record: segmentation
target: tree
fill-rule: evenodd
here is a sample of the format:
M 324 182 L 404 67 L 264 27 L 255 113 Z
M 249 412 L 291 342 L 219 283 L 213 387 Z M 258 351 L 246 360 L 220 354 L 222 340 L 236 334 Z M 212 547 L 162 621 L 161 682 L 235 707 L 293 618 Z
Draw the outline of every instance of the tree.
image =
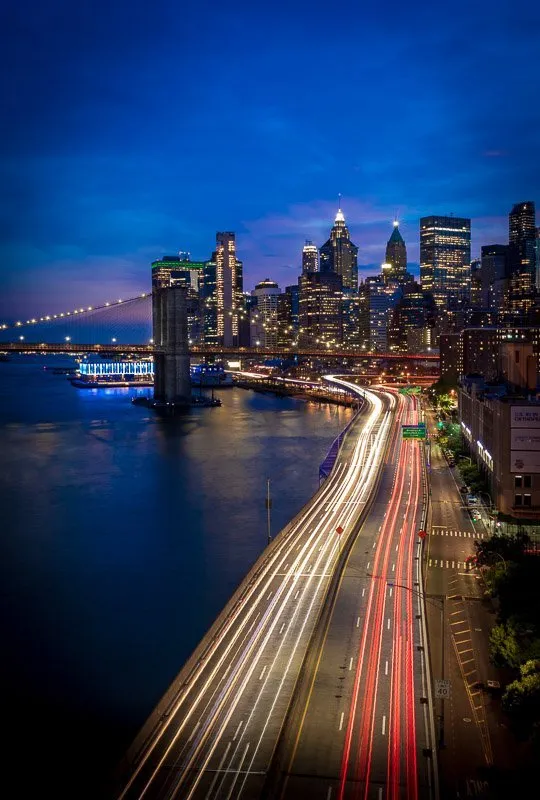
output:
M 508 685 L 502 699 L 503 707 L 510 718 L 517 734 L 524 739 L 528 738 L 537 731 L 540 724 L 540 660 L 535 659 L 526 661 L 520 668 L 520 679 L 514 681 Z
M 515 626 L 510 623 L 503 623 L 495 626 L 492 630 L 490 636 L 490 656 L 494 665 L 498 667 L 504 667 L 508 666 L 515 669 L 519 667 L 522 660 L 522 653 Z

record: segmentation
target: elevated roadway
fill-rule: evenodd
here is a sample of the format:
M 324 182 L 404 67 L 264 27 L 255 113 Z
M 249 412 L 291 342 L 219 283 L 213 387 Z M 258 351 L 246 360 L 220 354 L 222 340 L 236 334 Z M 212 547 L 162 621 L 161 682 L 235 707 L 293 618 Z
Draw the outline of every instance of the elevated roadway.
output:
M 347 436 L 332 473 L 308 505 L 266 549 L 144 727 L 126 759 L 119 799 L 144 798 L 260 798 L 309 643 L 334 576 L 338 574 L 361 518 L 370 501 L 384 461 L 390 432 L 395 430 L 394 414 L 400 401 L 393 393 L 354 388 L 364 399 L 362 411 Z
M 420 442 L 401 440 L 401 424 L 418 422 L 417 399 L 396 395 L 397 409 L 391 432 L 391 442 L 375 500 L 350 551 L 343 570 L 311 644 L 299 685 L 284 727 L 269 780 L 268 797 L 331 800 L 349 798 L 434 798 L 438 796 L 436 749 L 426 636 L 424 596 L 421 590 L 419 530 L 424 513 L 425 479 Z

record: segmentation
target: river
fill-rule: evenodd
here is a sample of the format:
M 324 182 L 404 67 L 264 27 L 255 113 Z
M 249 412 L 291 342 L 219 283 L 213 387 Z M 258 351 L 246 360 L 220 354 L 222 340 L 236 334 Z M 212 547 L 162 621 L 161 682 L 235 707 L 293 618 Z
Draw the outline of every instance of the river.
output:
M 33 796 L 35 791 L 73 800 L 106 798 L 106 778 L 208 627 L 267 543 L 266 488 L 270 478 L 272 536 L 284 526 L 318 487 L 318 467 L 333 439 L 352 417 L 350 409 L 258 394 L 237 388 L 220 390 L 221 408 L 196 409 L 177 419 L 160 419 L 147 409 L 130 403 L 137 390 L 78 390 L 42 367 L 67 363 L 65 358 L 18 357 L 0 365 L 0 460 L 2 628 L 2 684 L 7 697 L 5 724 L 10 743 L 9 760 L 21 789 L 12 796 Z

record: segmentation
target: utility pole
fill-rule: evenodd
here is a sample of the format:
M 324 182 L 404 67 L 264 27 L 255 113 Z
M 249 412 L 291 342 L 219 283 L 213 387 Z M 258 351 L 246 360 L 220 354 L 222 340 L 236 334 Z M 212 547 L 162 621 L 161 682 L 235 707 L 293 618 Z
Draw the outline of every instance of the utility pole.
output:
M 267 495 L 266 499 L 267 519 L 267 543 L 269 544 L 271 540 L 271 506 L 272 502 L 270 496 L 270 479 L 267 479 Z

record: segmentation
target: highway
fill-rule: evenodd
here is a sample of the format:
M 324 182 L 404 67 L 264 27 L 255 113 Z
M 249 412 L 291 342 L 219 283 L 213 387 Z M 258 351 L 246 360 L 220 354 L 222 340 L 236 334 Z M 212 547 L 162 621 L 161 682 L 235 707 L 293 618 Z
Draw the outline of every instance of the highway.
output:
M 424 496 L 423 470 L 420 443 L 401 439 L 401 424 L 418 422 L 417 399 L 396 394 L 397 410 L 392 426 L 390 447 L 375 500 L 352 548 L 333 597 L 314 637 L 299 686 L 280 740 L 269 781 L 268 797 L 332 800 L 348 798 L 429 798 L 438 796 L 435 734 L 432 723 L 429 672 L 427 660 L 424 599 L 421 591 L 419 530 Z
M 124 785 L 117 795 L 119 800 L 138 798 L 251 798 L 260 797 L 305 655 L 333 577 L 347 552 L 347 541 L 353 541 L 359 516 L 372 496 L 385 456 L 390 431 L 395 432 L 395 412 L 399 401 L 394 393 L 361 389 L 365 402 L 358 422 L 352 427 L 330 476 L 303 512 L 270 544 L 182 671 L 128 754 Z M 410 648 L 404 647 L 398 668 L 407 681 L 413 680 L 408 660 Z M 372 604 L 377 607 L 376 621 L 381 619 L 385 608 L 376 589 Z M 375 553 L 377 570 L 390 565 L 390 549 L 384 558 Z M 397 608 L 404 612 L 411 604 L 400 594 Z M 400 562 L 395 578 L 409 579 Z M 377 636 L 369 638 L 369 653 L 375 648 Z M 418 484 L 418 466 L 413 469 Z M 410 505 L 417 503 L 413 493 Z

